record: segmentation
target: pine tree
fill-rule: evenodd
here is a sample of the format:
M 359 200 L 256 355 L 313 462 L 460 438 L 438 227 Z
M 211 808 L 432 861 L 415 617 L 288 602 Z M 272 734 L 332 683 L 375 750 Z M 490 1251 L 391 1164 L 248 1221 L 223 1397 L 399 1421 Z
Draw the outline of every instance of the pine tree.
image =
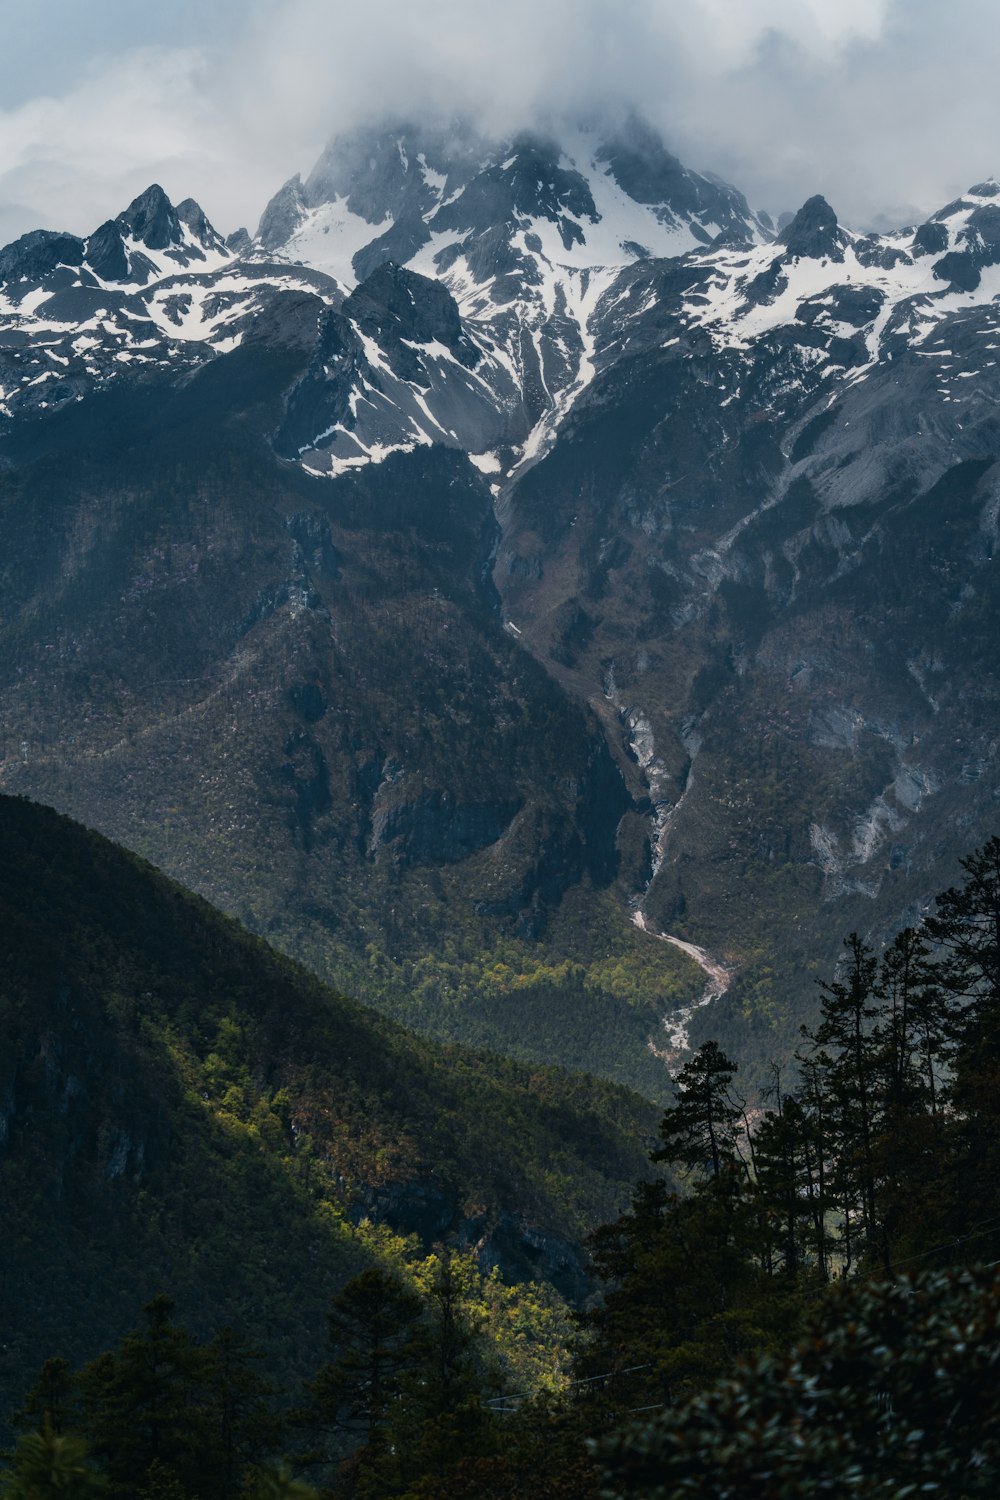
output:
M 103 1354 L 82 1369 L 80 1377 L 86 1431 L 108 1475 L 111 1496 L 131 1497 L 144 1491 L 154 1468 L 160 1487 L 175 1480 L 180 1484 L 191 1478 L 190 1492 L 197 1495 L 204 1468 L 207 1420 L 202 1390 L 205 1372 L 203 1354 L 193 1337 L 172 1321 L 173 1302 L 161 1295 L 144 1307 L 144 1327 L 124 1337 L 116 1351 Z
M 53 1357 L 45 1361 L 35 1385 L 31 1388 L 20 1409 L 13 1414 L 13 1425 L 20 1430 L 41 1431 L 46 1422 L 55 1436 L 79 1425 L 79 1408 L 80 1402 L 78 1384 L 67 1359 Z
M 947 889 L 936 898 L 937 914 L 926 919 L 926 928 L 931 939 L 945 950 L 946 958 L 942 966 L 942 975 L 954 991 L 966 998 L 976 1010 L 988 1006 L 1000 1011 L 1000 837 L 994 837 L 959 863 L 968 877 L 962 886 Z
M 940 950 L 937 967 L 942 985 L 964 1006 L 957 1019 L 958 1055 L 967 1086 L 974 1090 L 976 1108 L 996 1111 L 995 1086 L 1000 1077 L 1000 838 L 995 837 L 960 863 L 968 876 L 963 886 L 950 888 L 937 897 L 937 914 L 926 919 L 927 934 Z
M 260 1355 L 241 1334 L 227 1327 L 214 1337 L 204 1349 L 204 1375 L 206 1402 L 206 1430 L 215 1456 L 213 1466 L 219 1496 L 235 1495 L 241 1488 L 244 1475 L 263 1457 L 274 1452 L 280 1441 L 283 1425 L 271 1408 L 270 1401 L 275 1389 L 258 1371 Z
M 793 1282 L 810 1265 L 818 1264 L 825 1275 L 825 1245 L 816 1244 L 817 1221 L 816 1191 L 814 1164 L 818 1147 L 812 1134 L 809 1115 L 796 1095 L 782 1095 L 778 1090 L 775 1109 L 768 1111 L 758 1122 L 752 1133 L 755 1197 L 762 1209 L 765 1228 L 765 1267 L 770 1273 L 779 1270 Z
M 385 1446 L 389 1412 L 401 1394 L 403 1375 L 415 1362 L 414 1342 L 416 1325 L 422 1311 L 421 1297 L 392 1272 L 374 1265 L 349 1282 L 333 1301 L 328 1320 L 332 1358 L 310 1382 L 308 1403 L 301 1417 L 302 1424 L 315 1435 L 317 1441 L 306 1457 L 310 1466 L 323 1470 L 340 1463 L 352 1449 L 366 1448 L 366 1462 L 377 1462 Z
M 945 1132 L 954 1160 L 941 1194 L 951 1203 L 949 1219 L 952 1237 L 962 1228 L 975 1235 L 979 1252 L 987 1257 L 1000 1253 L 997 1183 L 1000 1178 L 1000 838 L 994 838 L 961 862 L 967 878 L 961 886 L 951 888 L 938 897 L 936 914 L 925 921 L 929 936 L 938 946 L 936 970 L 955 1008 L 949 1025 L 954 1035 L 953 1074 L 947 1089 L 949 1108 Z
M 429 1288 L 427 1314 L 419 1326 L 414 1343 L 417 1360 L 404 1378 L 401 1395 L 390 1422 L 395 1462 L 388 1467 L 393 1479 L 413 1480 L 428 1475 L 440 1483 L 451 1467 L 464 1460 L 489 1454 L 495 1445 L 497 1419 L 485 1406 L 483 1397 L 496 1391 L 496 1379 L 482 1335 L 482 1326 L 471 1318 L 463 1296 L 463 1260 L 448 1249 L 438 1250 Z M 396 1493 L 391 1483 L 385 1493 Z
M 879 1014 L 876 991 L 877 963 L 872 949 L 854 932 L 844 941 L 848 956 L 843 978 L 823 983 L 822 1020 L 815 1033 L 802 1029 L 813 1048 L 813 1059 L 820 1069 L 834 1149 L 830 1182 L 843 1222 L 842 1246 L 845 1270 L 849 1270 L 859 1247 L 862 1256 L 879 1256 L 888 1271 L 888 1251 L 878 1214 L 875 1140 L 880 1115 L 878 1040 L 873 1024 Z M 856 1246 L 853 1230 L 857 1222 L 861 1233 L 861 1247 Z
M 933 1115 L 937 1114 L 941 1084 L 950 1049 L 954 1020 L 954 1004 L 947 988 L 940 983 L 925 934 L 909 927 L 900 932 L 882 957 L 877 990 L 884 1011 L 877 1031 L 883 1047 L 884 1092 L 888 1111 L 894 1116 L 925 1109 Z
M 88 1446 L 81 1436 L 71 1432 L 57 1433 L 46 1416 L 39 1431 L 24 1434 L 17 1443 L 9 1471 L 4 1477 L 0 1494 L 3 1500 L 98 1500 L 106 1493 L 103 1478 L 90 1463 Z
M 267 1405 L 271 1388 L 255 1371 L 256 1354 L 241 1337 L 226 1329 L 206 1346 L 173 1321 L 172 1300 L 162 1295 L 145 1306 L 143 1326 L 122 1339 L 116 1349 L 103 1354 L 84 1367 L 75 1381 L 80 1393 L 80 1426 L 108 1477 L 110 1497 L 150 1500 L 192 1500 L 229 1500 L 241 1492 L 249 1465 L 273 1451 L 281 1429 Z
M 660 1129 L 663 1146 L 652 1153 L 652 1160 L 682 1166 L 716 1186 L 742 1162 L 738 1150 L 738 1139 L 743 1117 L 742 1106 L 733 1097 L 729 1088 L 738 1066 L 729 1060 L 715 1041 L 707 1041 L 681 1071 L 675 1083 L 676 1102 L 666 1110 Z

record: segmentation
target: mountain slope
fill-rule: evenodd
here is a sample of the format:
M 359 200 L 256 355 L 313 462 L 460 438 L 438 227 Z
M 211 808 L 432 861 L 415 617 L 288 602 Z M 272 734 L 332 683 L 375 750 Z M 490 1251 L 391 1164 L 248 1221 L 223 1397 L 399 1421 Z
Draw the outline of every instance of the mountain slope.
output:
M 848 234 L 821 200 L 808 203 L 775 247 L 691 254 L 680 263 L 631 269 L 607 295 L 594 384 L 574 409 L 552 454 L 514 489 L 497 578 L 524 641 L 581 693 L 599 688 L 633 742 L 657 808 L 655 876 L 645 904 L 656 925 L 704 944 L 742 972 L 710 1026 L 741 1026 L 749 1014 L 764 1030 L 743 1048 L 773 1048 L 767 1021 L 810 1009 L 809 952 L 832 964 L 840 934 L 854 926 L 876 937 L 927 905 L 938 869 L 956 865 L 956 836 L 984 840 L 993 829 L 998 695 L 989 641 L 997 611 L 995 463 L 998 449 L 994 248 L 990 236 L 999 187 L 984 183 L 917 230 L 878 240 Z
M 350 961 L 352 985 L 424 1029 L 454 1037 L 448 984 L 413 1007 L 411 965 L 452 945 L 452 961 L 480 960 L 504 935 L 534 949 L 567 892 L 610 892 L 620 864 L 615 835 L 629 798 L 595 720 L 566 698 L 502 625 L 489 571 L 497 536 L 488 490 L 460 454 L 440 449 L 395 459 L 330 484 L 277 457 L 267 437 L 288 421 L 325 312 L 313 299 L 282 299 L 239 347 L 175 378 L 122 382 L 10 428 L 0 460 L 0 507 L 6 542 L 0 648 L 4 786 L 43 798 L 119 838 L 331 977 Z M 662 1092 L 666 1080 L 646 1041 L 668 996 L 689 984 L 680 958 L 637 1010 L 595 978 L 588 994 L 589 1028 L 565 1060 Z M 545 962 L 590 961 L 649 948 L 618 918 L 596 951 L 589 940 L 544 949 Z M 478 1039 L 550 1061 L 553 1036 L 523 1044 L 520 1018 L 501 1009 Z
M 543 1274 L 573 1291 L 580 1287 L 579 1235 L 618 1207 L 644 1160 L 642 1138 L 654 1125 L 650 1108 L 623 1091 L 458 1050 L 434 1048 L 329 990 L 148 866 L 47 809 L 5 797 L 0 800 L 0 926 L 5 954 L 0 989 L 0 1166 L 6 1219 L 0 1259 L 7 1296 L 0 1368 L 5 1390 L 19 1390 L 45 1354 L 89 1355 L 130 1325 L 142 1301 L 167 1287 L 199 1326 L 247 1325 L 288 1379 L 318 1352 L 328 1296 L 372 1254 L 352 1228 L 365 1212 L 430 1242 L 446 1235 L 516 1275 Z

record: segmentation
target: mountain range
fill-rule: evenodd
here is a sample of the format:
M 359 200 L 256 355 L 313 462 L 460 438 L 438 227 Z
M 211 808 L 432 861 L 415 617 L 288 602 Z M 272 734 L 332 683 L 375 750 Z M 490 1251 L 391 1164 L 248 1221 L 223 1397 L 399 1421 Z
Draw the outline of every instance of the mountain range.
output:
M 606 1074 L 659 1097 L 680 1049 L 707 1027 L 753 1063 L 785 1052 L 848 928 L 879 939 L 922 910 L 964 851 L 993 832 L 998 734 L 995 576 L 1000 184 L 984 181 L 919 225 L 882 235 L 852 233 L 818 197 L 778 228 L 723 182 L 683 167 L 644 122 L 488 141 L 470 126 L 384 122 L 333 141 L 305 181 L 293 177 L 268 203 L 257 231 L 222 238 L 191 199 L 175 206 L 154 186 L 88 238 L 39 230 L 0 251 L 0 511 L 5 541 L 0 636 L 1 786 L 46 801 L 125 843 L 350 991 L 433 1035 Z M 710 965 L 712 1004 L 696 1007 Z

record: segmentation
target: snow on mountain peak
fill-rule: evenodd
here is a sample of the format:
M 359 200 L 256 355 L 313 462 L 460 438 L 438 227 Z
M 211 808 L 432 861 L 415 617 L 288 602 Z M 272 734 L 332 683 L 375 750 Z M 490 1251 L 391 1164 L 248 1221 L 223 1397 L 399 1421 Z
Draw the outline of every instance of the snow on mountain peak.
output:
M 156 183 L 86 239 L 42 230 L 0 250 L 0 337 L 27 349 L 4 401 L 44 406 L 80 393 L 90 383 L 211 358 L 236 347 L 283 295 L 302 329 L 316 328 L 317 347 L 275 440 L 281 455 L 331 476 L 417 444 L 444 443 L 472 454 L 494 490 L 546 454 L 563 419 L 600 372 L 623 353 L 705 341 L 742 359 L 768 341 L 783 352 L 785 390 L 822 381 L 856 383 L 902 348 L 921 347 L 942 317 L 989 301 L 1000 288 L 1000 184 L 988 178 L 914 228 L 883 236 L 851 234 L 822 196 L 811 197 L 775 236 L 769 220 L 753 214 L 736 189 L 683 166 L 648 125 L 634 116 L 609 127 L 592 121 L 490 142 L 461 122 L 432 126 L 388 121 L 332 140 L 307 178 L 291 177 L 267 205 L 254 241 L 243 231 L 223 241 L 193 199 L 174 205 Z
M 546 449 L 559 422 L 593 375 L 591 321 L 601 295 L 625 268 L 641 260 L 674 257 L 711 245 L 751 246 L 770 239 L 769 231 L 734 188 L 684 168 L 650 127 L 634 116 L 611 130 L 592 124 L 521 133 L 505 141 L 489 141 L 459 121 L 433 127 L 394 122 L 360 129 L 332 140 L 305 182 L 293 177 L 268 204 L 258 232 L 257 254 L 279 263 L 306 265 L 332 277 L 349 292 L 390 262 L 443 285 L 455 300 L 470 339 L 484 355 L 476 375 L 489 386 L 505 417 L 498 436 L 495 421 L 486 435 L 477 401 L 472 425 L 424 423 L 423 435 L 476 449 L 477 436 L 509 449 L 511 465 L 533 461 Z M 350 424 L 322 433 L 322 444 L 344 444 Z M 380 435 L 372 451 L 387 448 Z
M 462 257 L 477 284 L 491 279 L 491 251 L 498 276 L 510 269 L 510 243 L 519 232 L 534 234 L 546 245 L 545 260 L 578 268 L 623 265 L 648 256 L 675 255 L 722 238 L 753 243 L 769 236 L 737 190 L 682 167 L 651 128 L 634 116 L 611 137 L 592 128 L 565 128 L 548 136 L 527 132 L 504 142 L 489 142 L 461 123 L 435 129 L 398 124 L 362 129 L 331 141 L 305 183 L 293 177 L 268 204 L 257 235 L 261 250 L 316 267 L 350 287 L 369 274 L 381 258 L 408 264 L 432 247 L 433 274 L 446 276 Z M 554 225 L 560 243 L 548 245 Z

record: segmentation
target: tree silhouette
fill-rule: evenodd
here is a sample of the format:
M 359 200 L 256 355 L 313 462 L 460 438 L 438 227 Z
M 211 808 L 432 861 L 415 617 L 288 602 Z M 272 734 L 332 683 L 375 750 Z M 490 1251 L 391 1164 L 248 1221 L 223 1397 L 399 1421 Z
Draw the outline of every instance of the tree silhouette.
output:
M 666 1110 L 660 1129 L 663 1146 L 652 1153 L 652 1160 L 682 1166 L 717 1184 L 726 1168 L 731 1168 L 740 1161 L 737 1144 L 743 1114 L 742 1107 L 731 1095 L 730 1085 L 738 1066 L 729 1060 L 715 1041 L 706 1041 L 681 1071 L 675 1083 L 675 1103 Z

